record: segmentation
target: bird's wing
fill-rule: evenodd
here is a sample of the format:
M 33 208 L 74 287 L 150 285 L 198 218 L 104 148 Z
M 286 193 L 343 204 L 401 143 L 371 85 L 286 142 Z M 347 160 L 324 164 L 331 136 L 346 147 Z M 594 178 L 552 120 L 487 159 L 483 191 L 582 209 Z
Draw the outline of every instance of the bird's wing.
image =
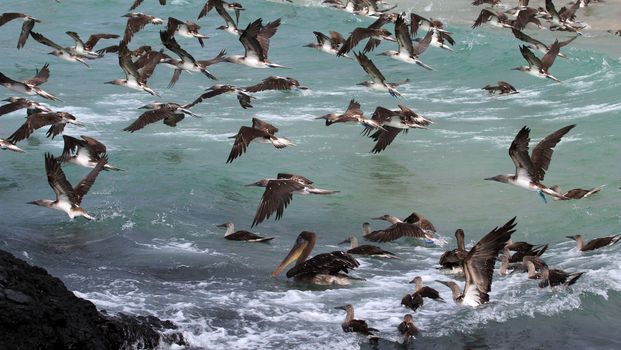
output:
M 136 33 L 144 28 L 147 24 L 151 22 L 151 18 L 147 16 L 139 16 L 135 17 L 129 17 L 127 21 L 126 27 L 124 32 L 124 36 L 122 42 L 126 44 L 130 42 L 132 38 Z
M 472 27 L 473 28 L 475 28 L 480 26 L 484 23 L 488 22 L 492 17 L 496 17 L 496 14 L 486 9 L 482 9 L 479 15 L 475 21 Z
M 245 57 L 254 57 L 261 61 L 265 61 L 268 57 L 264 53 L 261 45 L 257 39 L 257 37 L 262 27 L 262 19 L 260 18 L 255 21 L 249 24 L 240 36 L 239 40 L 245 48 Z
M 165 47 L 177 54 L 183 61 L 195 62 L 195 60 L 186 50 L 182 49 L 172 34 L 165 31 L 160 31 L 160 36 L 161 40 Z
M 340 49 L 337 54 L 338 56 L 342 56 L 350 51 L 361 41 L 372 36 L 376 33 L 376 30 L 371 28 L 365 28 L 359 27 L 355 29 L 345 41 Z
M 28 80 L 24 81 L 25 84 L 38 86 L 48 81 L 50 73 L 49 68 L 49 64 L 46 63 L 41 69 L 37 71 L 36 75 L 32 78 Z
M 249 144 L 256 138 L 263 137 L 267 137 L 271 136 L 265 131 L 260 129 L 251 128 L 253 127 L 242 126 L 235 137 L 235 140 L 233 146 L 226 162 L 231 163 L 235 159 L 245 153 Z
M 6 139 L 14 144 L 20 141 L 29 137 L 35 130 L 47 125 L 52 125 L 58 123 L 63 119 L 56 113 L 47 113 L 36 113 L 31 115 L 27 118 L 25 123 L 20 126 L 12 135 Z
M 270 124 L 255 117 L 256 118 L 252 118 L 252 127 L 256 129 L 260 129 L 265 131 L 272 135 L 273 135 L 278 132 L 279 129 Z
M 27 20 L 23 23 L 19 38 L 17 47 L 18 49 L 23 48 L 35 24 L 35 21 L 31 19 L 32 20 Z
M 0 116 L 6 114 L 28 107 L 29 101 L 25 99 L 19 99 L 19 100 L 0 106 Z
M 565 134 L 575 127 L 575 124 L 573 124 L 562 128 L 547 136 L 536 145 L 532 152 L 531 158 L 536 179 L 540 181 L 544 180 L 545 173 L 549 166 L 554 148 Z
M 37 41 L 42 44 L 53 48 L 60 51 L 64 50 L 61 46 L 53 42 L 49 39 L 38 33 L 31 31 L 30 30 L 30 35 Z
M 99 154 L 106 153 L 107 149 L 105 145 L 97 140 L 93 138 L 87 136 L 81 135 L 81 137 L 88 146 L 94 153 Z
M 550 47 L 547 53 L 545 54 L 541 60 L 541 64 L 540 69 L 545 72 L 547 72 L 554 62 L 560 50 L 560 45 L 557 39 Z
M 55 159 L 53 155 L 49 153 L 45 153 L 45 166 L 49 185 L 52 188 L 56 195 L 57 200 L 61 200 L 66 199 L 71 203 L 75 203 L 77 198 L 74 190 L 68 182 L 59 162 Z
M 297 264 L 288 271 L 286 275 L 289 279 L 296 276 L 325 274 L 336 274 L 341 272 L 348 273 L 349 270 L 358 267 L 359 263 L 354 257 L 347 253 L 340 251 L 336 251 L 329 253 L 325 253 L 319 254 L 307 260 L 301 264 Z
M 4 25 L 5 24 L 8 22 L 18 18 L 22 18 L 26 17 L 26 14 L 21 13 L 17 13 L 7 12 L 8 13 L 3 13 L 0 17 L 0 26 Z
M 76 200 L 75 204 L 80 205 L 83 198 L 88 192 L 92 186 L 100 172 L 103 170 L 108 161 L 107 155 L 103 154 L 97 164 L 87 175 L 74 189 L 75 194 L 76 196 Z
M 119 35 L 114 34 L 110 34 L 102 33 L 100 34 L 94 34 L 90 36 L 88 40 L 84 43 L 84 48 L 89 51 L 93 49 L 99 40 L 104 39 L 114 39 L 119 38 Z
M 399 46 L 399 51 L 408 54 L 406 55 L 411 55 L 414 51 L 412 40 L 407 24 L 402 16 L 398 16 L 398 17 L 395 23 L 395 37 Z
M 276 220 L 280 219 L 282 216 L 286 207 L 288 206 L 292 199 L 294 190 L 295 192 L 301 190 L 306 186 L 297 181 L 285 179 L 269 180 L 257 209 L 256 214 L 253 220 L 252 227 L 259 224 L 266 219 L 267 219 L 276 211 Z
M 529 145 L 530 139 L 529 135 L 530 129 L 524 126 L 518 133 L 514 139 L 509 149 L 509 154 L 516 167 L 516 176 L 520 175 L 520 169 L 524 169 L 532 180 L 536 180 L 536 175 L 534 169 L 533 163 L 528 153 L 529 149 Z
M 401 222 L 392 225 L 385 229 L 381 230 L 374 231 L 369 234 L 365 236 L 365 239 L 370 241 L 377 242 L 387 242 L 392 241 L 398 239 L 402 237 L 408 237 L 425 238 L 425 232 L 421 228 L 416 225 Z
M 171 116 L 174 115 L 174 110 L 167 108 L 162 108 L 154 110 L 148 111 L 144 113 L 136 120 L 132 124 L 122 130 L 132 132 L 134 132 L 143 128 L 149 124 L 154 123 Z
M 523 45 L 521 46 L 520 47 L 520 51 L 525 60 L 527 61 L 530 67 L 534 66 L 540 69 L 541 69 L 542 65 L 542 63 L 540 59 L 534 55 L 534 54 L 527 46 Z
M 290 83 L 289 79 L 281 77 L 274 76 L 270 76 L 259 83 L 245 88 L 244 89 L 249 92 L 257 92 L 267 90 L 290 90 L 292 85 Z
M 378 130 L 373 134 L 370 137 L 374 139 L 376 142 L 371 152 L 374 153 L 378 153 L 386 149 L 392 142 L 395 138 L 403 129 L 396 128 L 388 126 L 383 126 L 383 131 L 382 129 Z
M 423 53 L 429 46 L 433 37 L 434 31 L 433 29 L 430 29 L 423 39 L 414 47 L 411 53 L 417 56 Z
M 361 66 L 374 82 L 384 84 L 385 78 L 383 75 L 370 59 L 364 54 L 359 52 L 354 54 L 358 62 Z

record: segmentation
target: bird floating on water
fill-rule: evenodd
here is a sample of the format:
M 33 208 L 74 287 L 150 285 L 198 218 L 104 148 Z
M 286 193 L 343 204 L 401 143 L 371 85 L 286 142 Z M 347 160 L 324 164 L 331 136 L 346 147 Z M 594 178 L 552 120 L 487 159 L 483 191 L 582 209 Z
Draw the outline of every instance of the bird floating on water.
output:
M 392 215 L 386 214 L 380 217 L 374 218 L 372 220 L 383 220 L 392 224 L 386 229 L 374 231 L 365 236 L 365 239 L 374 242 L 389 242 L 404 237 L 413 237 L 423 239 L 427 242 L 439 245 L 446 244 L 443 240 L 435 237 L 435 229 L 431 223 L 424 217 L 414 212 L 402 221 L 398 218 Z
M 325 195 L 338 193 L 339 191 L 319 189 L 314 187 L 312 181 L 302 176 L 293 174 L 279 173 L 276 179 L 263 179 L 245 186 L 251 186 L 264 187 L 265 190 L 260 201 L 251 227 L 253 227 L 259 224 L 276 212 L 275 220 L 279 220 L 292 199 L 294 193 L 303 194 L 314 194 Z
M 457 229 L 455 233 L 456 241 L 457 248 L 443 253 L 439 260 L 439 263 L 442 269 L 446 269 L 451 271 L 453 273 L 463 273 L 463 262 L 468 253 L 468 252 L 465 248 L 464 231 L 461 229 Z
M 107 156 L 103 155 L 94 169 L 89 172 L 89 174 L 74 187 L 68 182 L 64 173 L 61 168 L 60 164 L 51 153 L 45 153 L 45 165 L 49 185 L 54 191 L 56 195 L 56 200 L 47 200 L 43 199 L 27 203 L 65 212 L 71 219 L 82 216 L 89 220 L 94 220 L 95 218 L 87 213 L 81 206 L 81 202 L 90 189 L 107 162 Z
M 255 243 L 259 242 L 263 243 L 268 242 L 276 237 L 263 237 L 251 232 L 243 230 L 235 231 L 233 222 L 228 222 L 217 226 L 220 227 L 226 227 L 226 232 L 224 238 L 228 240 L 239 241 L 243 241 Z
M 518 132 L 509 149 L 509 155 L 513 161 L 516 167 L 515 174 L 499 175 L 484 179 L 509 184 L 532 191 L 538 192 L 544 202 L 547 202 L 544 194 L 557 198 L 563 198 L 563 196 L 541 183 L 549 166 L 554 149 L 564 135 L 576 126 L 574 124 L 562 128 L 547 136 L 537 144 L 530 155 L 528 154 L 530 138 L 529 136 L 530 130 L 526 125 Z
M 421 276 L 416 276 L 413 280 L 409 282 L 410 284 L 415 283 L 415 289 L 414 293 L 410 294 L 406 294 L 402 299 L 401 304 L 402 305 L 415 311 L 424 304 L 424 298 L 428 298 L 440 302 L 445 302 L 445 300 L 441 297 L 436 289 L 427 286 L 423 286 L 423 282 Z
M 346 310 L 346 316 L 344 320 L 341 324 L 342 330 L 345 332 L 353 332 L 361 334 L 371 338 L 375 337 L 376 339 L 374 332 L 379 332 L 379 330 L 369 327 L 365 320 L 354 319 L 354 308 L 352 304 L 346 304 L 346 305 L 335 307 L 335 309 Z
M 295 281 L 320 285 L 349 285 L 354 280 L 363 280 L 348 275 L 349 270 L 357 268 L 359 264 L 354 257 L 347 253 L 340 251 L 319 254 L 309 259 L 309 256 L 316 243 L 316 233 L 303 230 L 298 236 L 291 250 L 283 260 L 272 273 L 272 277 L 278 276 L 284 268 L 295 261 L 295 266 L 288 270 L 286 274 L 287 278 L 294 278 Z
M 576 241 L 577 245 L 577 249 L 580 251 L 590 251 L 594 250 L 613 245 L 621 241 L 621 234 L 616 235 L 592 239 L 585 245 L 582 235 L 566 236 L 569 238 Z
M 391 252 L 383 250 L 379 247 L 372 245 L 358 245 L 358 239 L 352 235 L 348 237 L 348 238 L 338 244 L 343 244 L 350 243 L 350 249 L 347 250 L 347 253 L 356 255 L 360 255 L 377 258 L 396 259 L 400 259 L 397 255 Z
M 413 318 L 411 314 L 405 314 L 402 322 L 397 327 L 399 332 L 403 337 L 405 344 L 409 343 L 413 339 L 415 339 L 415 336 L 419 334 L 419 331 L 413 321 Z
M 481 89 L 486 90 L 489 94 L 493 94 L 497 93 L 501 95 L 506 94 L 517 94 L 518 92 L 512 85 L 507 82 L 503 81 L 499 81 L 498 80 L 497 85 L 487 85 Z

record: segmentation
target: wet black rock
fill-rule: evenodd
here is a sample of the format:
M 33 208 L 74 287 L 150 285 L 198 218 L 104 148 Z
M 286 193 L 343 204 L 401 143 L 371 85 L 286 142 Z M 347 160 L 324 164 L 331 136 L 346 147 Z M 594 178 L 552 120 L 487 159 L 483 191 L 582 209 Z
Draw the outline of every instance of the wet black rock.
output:
M 48 274 L 43 268 L 30 265 L 7 252 L 0 250 L 0 335 L 0 349 L 90 349 L 94 350 L 121 349 L 153 349 L 162 344 L 170 344 L 187 345 L 181 334 L 174 329 L 178 328 L 171 321 L 163 321 L 153 316 L 132 316 L 121 314 L 112 316 L 99 312 L 93 303 L 77 297 L 67 289 L 61 280 Z

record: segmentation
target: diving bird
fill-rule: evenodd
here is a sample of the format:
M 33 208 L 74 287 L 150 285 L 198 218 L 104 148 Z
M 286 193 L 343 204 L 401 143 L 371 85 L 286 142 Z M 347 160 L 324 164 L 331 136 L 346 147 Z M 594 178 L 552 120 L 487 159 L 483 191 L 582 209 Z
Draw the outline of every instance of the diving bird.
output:
M 398 45 L 398 51 L 392 50 L 386 51 L 380 54 L 410 64 L 416 64 L 428 70 L 434 70 L 429 66 L 421 61 L 420 61 L 419 57 L 430 45 L 433 35 L 433 30 L 430 30 L 422 40 L 415 46 L 413 44 L 409 29 L 403 17 L 399 16 L 395 23 L 395 34 Z
M 198 61 L 186 51 L 180 47 L 173 35 L 166 31 L 160 31 L 160 38 L 165 47 L 172 51 L 182 59 L 178 60 L 170 58 L 166 59 L 161 62 L 172 66 L 176 69 L 175 70 L 168 87 L 172 88 L 178 80 L 182 72 L 182 71 L 193 72 L 199 72 L 211 79 L 216 80 L 218 79 L 206 69 L 207 67 L 224 61 L 225 57 L 225 51 L 223 50 L 216 56 L 209 60 Z
M 325 119 L 325 125 L 329 126 L 335 123 L 344 123 L 351 122 L 361 124 L 372 129 L 380 128 L 382 126 L 374 120 L 364 117 L 364 116 L 359 103 L 353 99 L 349 103 L 347 110 L 341 114 L 333 113 L 327 114 L 314 119 Z
M 89 168 L 95 168 L 99 163 L 102 157 L 107 156 L 107 149 L 105 145 L 97 140 L 91 137 L 80 135 L 81 139 L 66 135 L 63 135 L 64 146 L 62 154 L 56 160 L 62 163 L 66 162 Z M 103 170 L 109 170 L 120 171 L 120 168 L 105 163 Z
M 70 48 L 64 48 L 42 35 L 36 32 L 31 31 L 30 35 L 33 39 L 42 44 L 50 47 L 54 49 L 53 51 L 49 53 L 49 54 L 70 62 L 79 62 L 90 68 L 90 66 L 85 62 L 83 58 L 78 55 L 77 52 L 73 52 Z
M 205 16 L 211 9 L 215 8 L 216 12 L 222 17 L 226 24 L 217 28 L 218 30 L 222 30 L 231 34 L 240 35 L 241 31 L 238 29 L 237 25 L 239 18 L 240 11 L 244 9 L 241 4 L 237 3 L 228 3 L 222 0 L 208 0 L 203 7 L 201 11 L 198 16 L 198 20 L 199 19 Z M 237 20 L 233 21 L 232 17 L 228 13 L 225 8 L 226 7 L 234 10 Z
M 176 103 L 154 103 L 141 107 L 141 109 L 150 109 L 141 115 L 131 124 L 122 130 L 132 133 L 143 128 L 147 125 L 163 120 L 164 124 L 171 127 L 176 127 L 176 124 L 185 118 L 185 115 L 190 115 L 194 117 L 199 117 L 190 111 L 189 110 L 187 105 L 180 105 Z
M 414 212 L 409 216 L 403 220 L 400 219 L 392 215 L 386 214 L 380 217 L 374 218 L 372 220 L 383 220 L 388 222 L 392 225 L 385 229 L 373 231 L 364 237 L 367 240 L 380 243 L 392 241 L 404 237 L 413 237 L 425 240 L 437 244 L 442 245 L 441 241 L 434 236 L 435 229 L 431 223 L 425 218 Z
M 200 25 L 194 22 L 189 20 L 185 22 L 169 16 L 167 24 L 167 31 L 169 35 L 173 35 L 177 34 L 184 37 L 189 38 L 196 38 L 201 46 L 204 47 L 204 39 L 208 39 L 209 37 L 205 35 L 199 33 Z
M 0 149 L 5 150 L 9 150 L 15 152 L 22 153 L 26 153 L 26 152 L 9 141 L 0 138 Z
M 415 283 L 415 289 L 414 293 L 410 294 L 406 294 L 402 299 L 401 304 L 402 305 L 415 311 L 424 304 L 424 298 L 428 298 L 440 302 L 445 302 L 443 298 L 441 298 L 437 290 L 433 288 L 427 286 L 423 286 L 423 282 L 421 276 L 416 276 L 413 280 L 409 282 L 410 284 Z
M 42 104 L 25 98 L 17 97 L 10 97 L 2 101 L 10 102 L 1 106 L 0 107 L 0 116 L 25 108 L 26 108 L 28 115 L 40 112 L 52 112 L 52 110 Z
M 330 37 L 322 33 L 317 31 L 312 31 L 316 38 L 316 43 L 310 43 L 303 46 L 306 47 L 313 48 L 336 56 L 341 46 L 345 41 L 344 37 L 339 33 L 334 31 L 330 31 Z M 349 58 L 351 57 L 345 54 L 342 56 Z
M 405 314 L 402 322 L 397 327 L 399 332 L 403 337 L 405 343 L 407 343 L 417 335 L 420 333 L 413 321 L 413 318 L 411 314 Z
M 40 23 L 41 21 L 33 17 L 23 13 L 8 12 L 0 15 L 0 27 L 10 21 L 17 19 L 22 19 L 23 21 L 22 28 L 18 40 L 17 49 L 23 48 L 35 24 L 36 23 Z
M 103 33 L 90 35 L 88 40 L 85 42 L 83 42 L 77 33 L 71 31 L 67 31 L 66 34 L 70 36 L 75 42 L 75 46 L 67 48 L 68 51 L 80 57 L 84 57 L 90 59 L 95 59 L 103 57 L 103 53 L 93 51 L 95 46 L 100 40 L 105 39 L 114 39 L 119 38 L 119 35 L 113 34 L 107 34 Z
M 499 175 L 484 179 L 509 184 L 531 191 L 537 192 L 545 203 L 547 201 L 544 194 L 557 198 L 563 198 L 563 196 L 541 183 L 549 166 L 554 149 L 564 135 L 576 126 L 574 124 L 562 128 L 547 136 L 538 143 L 533 150 L 530 156 L 528 155 L 530 138 L 529 135 L 530 129 L 525 126 L 518 132 L 509 149 L 509 155 L 513 161 L 516 167 L 515 174 Z
M 288 77 L 275 76 L 271 76 L 264 79 L 259 83 L 244 88 L 245 91 L 254 93 L 269 90 L 291 90 L 294 88 L 301 90 L 305 90 L 309 88 L 301 86 L 298 80 Z
M 524 59 L 528 62 L 528 66 L 521 66 L 511 69 L 525 72 L 539 78 L 547 78 L 559 83 L 561 81 L 549 73 L 549 69 L 553 64 L 561 48 L 557 39 L 554 44 L 551 45 L 547 53 L 543 56 L 541 60 L 537 57 L 534 54 L 528 47 L 524 45 L 520 46 L 520 50 Z
M 348 238 L 338 244 L 343 244 L 350 243 L 350 249 L 347 250 L 347 253 L 357 255 L 361 255 L 371 257 L 379 258 L 396 259 L 400 258 L 395 254 L 384 250 L 379 247 L 372 245 L 359 245 L 356 237 L 352 235 L 348 237 Z
M 46 152 L 45 157 L 45 166 L 49 185 L 56 194 L 56 200 L 49 200 L 43 199 L 27 203 L 65 212 L 71 219 L 81 216 L 89 220 L 94 220 L 95 218 L 87 213 L 81 206 L 83 198 L 89 191 L 96 179 L 98 175 L 103 169 L 107 161 L 107 156 L 103 155 L 93 170 L 82 180 L 74 187 L 68 182 L 60 164 L 52 154 Z
M 368 74 L 372 81 L 366 81 L 357 84 L 373 89 L 383 91 L 388 91 L 393 97 L 397 97 L 402 95 L 396 90 L 396 86 L 401 85 L 398 83 L 387 83 L 385 78 L 383 75 L 375 65 L 365 54 L 359 52 L 354 54 L 357 61 L 366 73 Z M 403 82 L 410 82 L 407 80 Z
M 151 56 L 150 61 L 145 62 L 144 66 L 140 70 L 131 58 L 131 54 L 126 45 L 121 44 L 119 47 L 118 57 L 119 65 L 124 72 L 126 79 L 117 79 L 107 82 L 106 83 L 125 87 L 140 91 L 146 92 L 152 95 L 158 96 L 160 95 L 147 85 L 147 81 L 155 70 L 156 66 L 160 63 L 161 57 L 157 56 Z
M 135 9 L 139 6 L 141 5 L 144 0 L 134 0 L 134 1 L 130 9 L 129 10 L 131 11 Z M 166 5 L 166 0 L 158 0 L 160 5 Z
M 236 135 L 229 137 L 235 139 L 234 143 L 226 163 L 230 163 L 241 155 L 246 152 L 247 148 L 251 142 L 270 143 L 277 149 L 281 149 L 293 144 L 290 139 L 283 137 L 279 137 L 275 135 L 278 131 L 278 129 L 272 125 L 257 118 L 252 118 L 252 127 L 244 126 L 241 127 Z
M 1 73 L 0 74 L 0 85 L 1 85 L 10 90 L 27 95 L 37 95 L 50 100 L 59 100 L 57 97 L 43 90 L 38 86 L 45 83 L 49 78 L 50 73 L 49 68 L 49 64 L 45 64 L 40 70 L 37 70 L 36 75 L 30 79 L 22 81 L 17 81 L 12 79 Z
M 228 222 L 217 226 L 220 227 L 226 227 L 226 232 L 224 238 L 228 240 L 239 241 L 244 241 L 254 243 L 260 242 L 262 243 L 269 242 L 276 237 L 263 237 L 251 232 L 243 230 L 235 231 L 233 222 Z
M 462 265 L 463 267 L 463 262 L 469 252 L 465 248 L 464 235 L 464 231 L 461 229 L 457 229 L 455 233 L 456 241 L 457 248 L 443 253 L 439 260 L 441 268 L 450 270 L 453 272 L 463 272 Z
M 498 80 L 497 85 L 487 85 L 481 89 L 488 91 L 489 94 L 493 94 L 497 93 L 501 95 L 506 94 L 517 94 L 518 92 L 512 85 L 507 82 L 503 81 L 499 81 Z
M 245 89 L 231 85 L 225 84 L 216 84 L 206 89 L 204 93 L 187 106 L 187 109 L 197 104 L 202 102 L 206 99 L 210 98 L 224 94 L 236 94 L 238 100 L 241 107 L 245 109 L 254 107 L 251 104 L 251 99 L 253 96 L 248 93 Z
M 120 44 L 127 46 L 135 34 L 144 28 L 148 24 L 160 25 L 164 23 L 163 19 L 153 16 L 138 12 L 131 12 L 121 16 L 127 18 L 127 22 L 123 38 Z
M 616 235 L 592 239 L 585 245 L 582 235 L 578 235 L 568 236 L 567 237 L 577 242 L 577 249 L 580 251 L 590 251 L 594 250 L 613 245 L 621 241 L 621 234 Z
M 500 228 L 496 227 L 481 239 L 475 245 L 468 253 L 463 263 L 463 268 L 466 280 L 463 293 L 454 281 L 436 281 L 447 286 L 451 289 L 455 303 L 472 307 L 476 307 L 488 302 L 491 289 L 495 262 L 499 253 L 515 231 L 516 222 L 514 217 Z
M 352 304 L 347 304 L 345 305 L 336 307 L 334 308 L 346 311 L 346 316 L 344 320 L 341 324 L 341 327 L 344 332 L 353 332 L 372 337 L 376 335 L 373 333 L 379 330 L 369 327 L 365 320 L 354 319 L 354 308 Z
M 288 270 L 286 274 L 287 278 L 294 278 L 295 281 L 320 285 L 349 285 L 354 280 L 362 280 L 348 275 L 349 270 L 357 268 L 359 264 L 354 257 L 347 253 L 340 251 L 334 251 L 330 253 L 324 253 L 318 254 L 309 259 L 309 256 L 316 243 L 316 233 L 303 230 L 298 236 L 291 250 L 283 260 L 272 273 L 272 277 L 278 276 L 284 268 L 295 261 L 295 266 Z
M 53 138 L 64 131 L 66 124 L 72 124 L 78 126 L 83 126 L 83 124 L 77 122 L 75 116 L 67 112 L 39 112 L 28 116 L 25 121 L 12 135 L 7 138 L 8 141 L 14 144 L 27 138 L 29 138 L 34 131 L 45 126 L 51 125 L 45 136 Z
M 588 197 L 601 191 L 604 186 L 595 187 L 590 189 L 584 189 L 578 188 L 572 189 L 564 193 L 563 193 L 558 185 L 550 187 L 552 190 L 560 194 L 562 194 L 563 198 L 553 198 L 556 200 L 570 200 L 575 199 L 573 200 L 582 199 Z
M 265 190 L 260 201 L 251 227 L 258 225 L 273 214 L 276 213 L 275 219 L 278 220 L 282 217 L 285 209 L 291 201 L 294 193 L 303 194 L 312 194 L 325 195 L 338 193 L 339 191 L 321 189 L 314 187 L 312 181 L 302 176 L 293 174 L 279 173 L 276 179 L 263 179 L 245 186 L 251 186 L 264 187 Z
M 254 68 L 288 68 L 272 62 L 268 60 L 269 43 L 270 39 L 274 36 L 281 22 L 280 18 L 263 26 L 261 17 L 255 21 L 249 24 L 240 36 L 239 40 L 244 47 L 245 51 L 244 55 L 229 55 L 225 57 L 224 61 L 231 63 L 243 65 Z

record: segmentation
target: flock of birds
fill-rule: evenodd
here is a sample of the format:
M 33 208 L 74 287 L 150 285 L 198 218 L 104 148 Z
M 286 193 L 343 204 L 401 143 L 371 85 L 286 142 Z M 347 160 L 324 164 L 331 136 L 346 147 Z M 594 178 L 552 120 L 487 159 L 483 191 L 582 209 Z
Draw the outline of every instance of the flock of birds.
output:
M 281 23 L 280 18 L 266 24 L 260 18 L 252 21 L 243 29 L 239 25 L 240 12 L 248 10 L 239 3 L 228 3 L 223 0 L 208 0 L 198 15 L 198 20 L 214 9 L 225 23 L 217 29 L 237 36 L 244 49 L 244 55 L 228 55 L 224 50 L 209 60 L 197 60 L 177 43 L 176 36 L 196 39 L 202 47 L 209 37 L 199 32 L 200 26 L 193 21 L 168 18 L 166 28 L 160 31 L 162 50 L 146 46 L 130 49 L 131 39 L 146 26 L 165 24 L 163 19 L 138 12 L 126 13 L 127 24 L 123 34 L 93 34 L 85 43 L 76 32 L 66 32 L 76 43 L 65 48 L 34 30 L 40 20 L 23 13 L 5 13 L 0 16 L 0 27 L 14 20 L 24 21 L 16 48 L 23 48 L 29 37 L 54 50 L 49 53 L 61 59 L 86 65 L 109 54 L 116 54 L 125 78 L 112 80 L 108 83 L 160 96 L 147 82 L 158 65 L 163 64 L 174 70 L 168 87 L 173 88 L 185 71 L 201 73 L 210 79 L 217 79 L 207 68 L 225 62 L 256 68 L 288 68 L 269 60 L 268 55 L 270 41 L 277 33 Z M 389 83 L 375 64 L 366 54 L 376 49 L 382 41 L 396 42 L 397 50 L 384 51 L 381 55 L 429 70 L 434 68 L 421 60 L 421 56 L 431 45 L 452 54 L 455 41 L 442 22 L 415 14 L 390 12 L 394 7 L 382 8 L 382 0 L 324 0 L 326 5 L 358 15 L 377 18 L 369 27 L 354 28 L 348 37 L 331 30 L 328 35 L 314 30 L 316 41 L 304 46 L 357 62 L 371 79 L 359 84 L 399 98 L 398 86 L 409 81 Z M 570 286 L 585 272 L 566 272 L 549 267 L 541 257 L 548 246 L 511 241 L 517 222 L 515 218 L 491 230 L 469 250 L 465 249 L 464 232 L 460 229 L 456 231 L 457 248 L 443 254 L 438 263 L 442 268 L 465 278 L 463 290 L 455 281 L 437 281 L 451 289 L 454 302 L 474 307 L 488 302 L 496 260 L 501 259 L 499 274 L 527 272 L 529 279 L 540 279 L 539 287 Z M 580 0 L 557 11 L 552 0 L 545 0 L 545 7 L 528 8 L 528 0 L 519 0 L 517 7 L 498 12 L 500 0 L 474 0 L 473 5 L 489 5 L 475 20 L 473 29 L 487 23 L 510 30 L 516 39 L 524 42 L 519 51 L 529 65 L 514 68 L 537 77 L 559 81 L 549 71 L 557 57 L 567 57 L 559 50 L 577 38 L 585 25 L 577 20 L 577 10 L 589 4 L 589 0 Z M 94 220 L 80 205 L 102 170 L 123 170 L 108 163 L 106 146 L 92 137 L 63 135 L 64 147 L 60 157 L 45 153 L 45 165 L 48 181 L 56 196 L 55 200 L 37 200 L 28 203 L 65 212 L 70 218 L 81 217 Z M 324 285 L 347 284 L 361 279 L 347 273 L 360 265 L 354 255 L 398 260 L 397 255 L 372 245 L 360 245 L 354 235 L 340 243 L 351 245 L 349 249 L 310 256 L 316 242 L 316 233 L 305 231 L 300 234 L 291 250 L 271 275 L 277 277 L 289 264 L 296 263 L 285 275 L 302 282 Z M 541 139 L 529 155 L 530 129 L 525 127 L 518 132 L 508 151 L 516 172 L 485 179 L 509 184 L 535 192 L 546 202 L 546 195 L 556 200 L 581 199 L 597 193 L 601 188 L 575 189 L 562 193 L 558 186 L 548 187 L 542 183 L 556 145 L 576 125 L 568 125 Z M 200 117 L 190 110 L 204 100 L 225 94 L 235 94 L 242 108 L 252 108 L 253 94 L 265 90 L 307 89 L 291 77 L 270 76 L 255 85 L 244 87 L 222 84 L 213 85 L 191 103 L 185 104 L 155 102 L 139 108 L 148 110 L 123 130 L 132 133 L 160 121 L 173 127 L 187 116 Z M 354 123 L 364 126 L 362 133 L 376 141 L 372 153 L 383 152 L 400 133 L 406 133 L 411 129 L 425 129 L 434 123 L 402 103 L 395 110 L 378 105 L 369 118 L 353 98 L 343 113 L 337 112 L 317 117 L 324 120 L 326 126 L 338 123 Z M 52 138 L 63 133 L 66 124 L 83 126 L 72 113 L 54 110 L 39 102 L 21 97 L 9 97 L 0 109 L 0 116 L 26 108 L 26 121 L 9 137 L 0 140 L 2 149 L 26 153 L 15 144 L 28 138 L 38 129 L 49 126 L 46 136 Z M 248 185 L 265 188 L 252 223 L 252 228 L 273 215 L 279 220 L 295 194 L 331 195 L 339 191 L 316 188 L 312 180 L 300 175 L 280 173 L 275 178 L 263 179 Z M 433 224 L 421 214 L 413 213 L 403 220 L 388 214 L 374 219 L 389 222 L 389 227 L 371 232 L 369 223 L 363 223 L 363 239 L 374 242 L 389 242 L 404 237 L 414 237 L 429 244 L 444 245 Z M 271 144 L 278 149 L 293 145 L 292 140 L 277 135 L 279 128 L 254 117 L 250 126 L 242 126 L 233 138 L 233 146 L 225 163 L 230 163 L 242 156 L 253 141 Z M 40 87 L 50 78 L 50 66 L 46 63 L 31 79 L 19 81 L 0 73 L 0 84 L 12 91 L 53 101 L 61 100 Z M 421 277 L 415 277 L 415 291 L 403 297 L 401 305 L 414 311 L 423 305 L 424 298 L 445 302 L 436 289 L 424 285 Z M 577 34 L 567 40 L 547 45 L 523 32 L 526 27 L 542 28 L 548 22 L 550 30 L 565 31 Z M 337 308 L 347 311 L 342 326 L 345 332 L 357 332 L 376 340 L 376 331 L 365 322 L 354 318 L 354 306 L 348 304 Z M 275 237 L 262 237 L 252 232 L 235 230 L 233 223 L 219 225 L 226 228 L 225 239 L 250 242 L 268 242 Z M 621 240 L 621 235 L 597 238 L 585 244 L 581 235 L 567 237 L 576 240 L 579 251 L 588 251 L 608 246 Z M 93 169 L 75 187 L 69 183 L 61 166 L 65 162 Z M 406 314 L 398 329 L 407 342 L 418 333 L 412 314 Z M 511 94 L 519 92 L 510 84 L 502 81 L 482 88 L 492 93 Z M 118 44 L 95 50 L 99 40 L 121 39 Z M 144 1 L 135 0 L 130 10 L 136 9 Z M 367 41 L 362 50 L 354 50 L 362 41 Z M 421 38 L 413 39 L 420 30 L 426 32 Z M 394 36 L 386 27 L 394 24 Z M 531 50 L 543 52 L 540 59 Z

